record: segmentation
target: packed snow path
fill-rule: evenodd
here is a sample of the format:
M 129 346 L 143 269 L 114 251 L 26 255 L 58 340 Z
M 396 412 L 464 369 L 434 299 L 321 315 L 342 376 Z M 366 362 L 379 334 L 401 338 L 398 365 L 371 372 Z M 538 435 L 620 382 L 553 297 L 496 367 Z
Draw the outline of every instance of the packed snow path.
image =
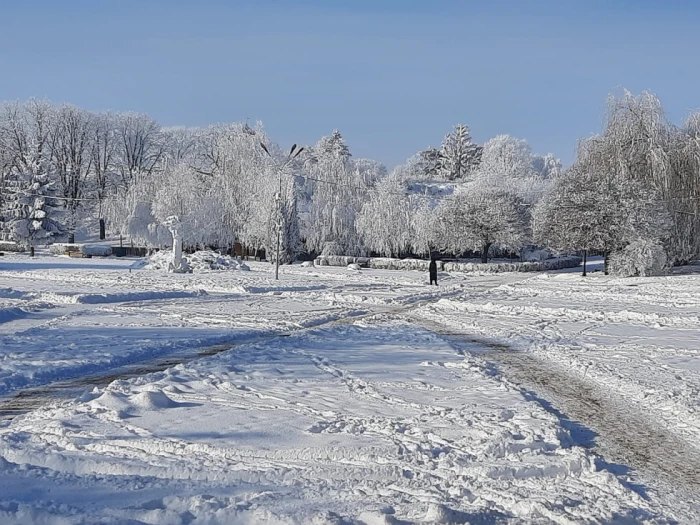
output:
M 568 429 L 576 443 L 594 450 L 608 461 L 615 463 L 608 468 L 626 475 L 633 474 L 629 479 L 632 484 L 641 481 L 690 513 L 700 512 L 700 449 L 666 428 L 647 413 L 591 383 L 572 375 L 570 371 L 555 363 L 514 349 L 503 344 L 475 338 L 466 333 L 458 333 L 452 328 L 413 315 L 411 320 L 440 335 L 465 354 L 476 351 L 495 367 L 492 373 L 501 375 L 524 390 L 525 394 L 559 417 L 564 427 Z M 630 474 L 624 466 L 630 466 L 638 471 Z

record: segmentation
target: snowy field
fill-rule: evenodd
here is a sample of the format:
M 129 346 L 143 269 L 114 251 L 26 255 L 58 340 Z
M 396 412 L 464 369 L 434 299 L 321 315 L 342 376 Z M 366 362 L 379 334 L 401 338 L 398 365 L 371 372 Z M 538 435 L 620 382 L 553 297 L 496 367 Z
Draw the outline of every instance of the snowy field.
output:
M 698 523 L 700 516 L 700 278 L 690 267 L 682 274 L 659 278 L 618 279 L 595 273 L 584 279 L 577 273 L 475 275 L 441 274 L 439 288 L 431 287 L 421 272 L 282 267 L 278 283 L 270 264 L 250 263 L 250 271 L 229 270 L 180 275 L 145 269 L 134 259 L 73 259 L 42 255 L 33 259 L 15 254 L 0 258 L 0 412 L 7 416 L 0 424 L 0 523 L 252 524 L 563 523 Z M 170 357 L 175 362 L 159 372 L 111 381 L 127 366 Z M 7 409 L 30 392 L 42 392 L 25 405 L 33 410 L 16 416 Z M 84 385 L 67 399 L 60 397 L 60 384 Z

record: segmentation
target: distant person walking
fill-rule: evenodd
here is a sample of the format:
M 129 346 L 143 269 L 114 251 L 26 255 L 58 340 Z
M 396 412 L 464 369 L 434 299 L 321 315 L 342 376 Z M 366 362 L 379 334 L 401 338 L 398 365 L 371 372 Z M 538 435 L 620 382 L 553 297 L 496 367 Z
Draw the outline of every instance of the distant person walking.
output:
M 434 284 L 433 283 L 437 286 L 438 285 L 437 280 L 437 266 L 436 262 L 434 258 L 431 258 L 431 263 L 430 261 L 429 267 L 430 285 Z

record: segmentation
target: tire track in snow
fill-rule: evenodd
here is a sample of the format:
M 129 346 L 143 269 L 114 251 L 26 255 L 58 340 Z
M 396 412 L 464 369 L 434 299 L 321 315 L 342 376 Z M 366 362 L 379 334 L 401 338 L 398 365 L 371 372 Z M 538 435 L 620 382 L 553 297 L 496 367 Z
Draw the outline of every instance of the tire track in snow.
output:
M 514 350 L 506 345 L 482 340 L 448 326 L 414 315 L 409 314 L 408 318 L 424 328 L 441 336 L 462 353 L 477 344 L 493 349 L 484 358 L 498 366 L 500 372 L 510 381 L 522 388 L 524 395 L 536 394 L 536 399 L 561 419 L 575 421 L 596 432 L 595 450 L 608 460 L 629 466 L 647 475 L 647 479 L 660 494 L 697 507 L 695 511 L 700 510 L 696 495 L 700 492 L 700 450 L 672 432 L 653 421 L 638 408 L 572 375 L 560 366 L 527 353 Z M 663 484 L 653 483 L 659 479 Z

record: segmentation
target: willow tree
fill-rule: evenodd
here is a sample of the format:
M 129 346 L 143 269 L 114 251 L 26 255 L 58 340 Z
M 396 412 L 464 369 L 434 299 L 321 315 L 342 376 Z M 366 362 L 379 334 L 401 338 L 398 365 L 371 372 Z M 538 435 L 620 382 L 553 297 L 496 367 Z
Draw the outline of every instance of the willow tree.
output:
M 670 232 L 665 244 L 670 260 L 677 263 L 683 263 L 700 257 L 700 118 L 696 113 L 681 127 L 673 126 L 666 117 L 659 99 L 650 93 L 644 92 L 637 97 L 626 91 L 620 96 L 611 96 L 608 100 L 605 126 L 601 135 L 590 140 L 595 140 L 594 163 L 605 168 L 611 174 L 632 187 L 639 186 L 655 200 L 661 203 L 671 222 Z

